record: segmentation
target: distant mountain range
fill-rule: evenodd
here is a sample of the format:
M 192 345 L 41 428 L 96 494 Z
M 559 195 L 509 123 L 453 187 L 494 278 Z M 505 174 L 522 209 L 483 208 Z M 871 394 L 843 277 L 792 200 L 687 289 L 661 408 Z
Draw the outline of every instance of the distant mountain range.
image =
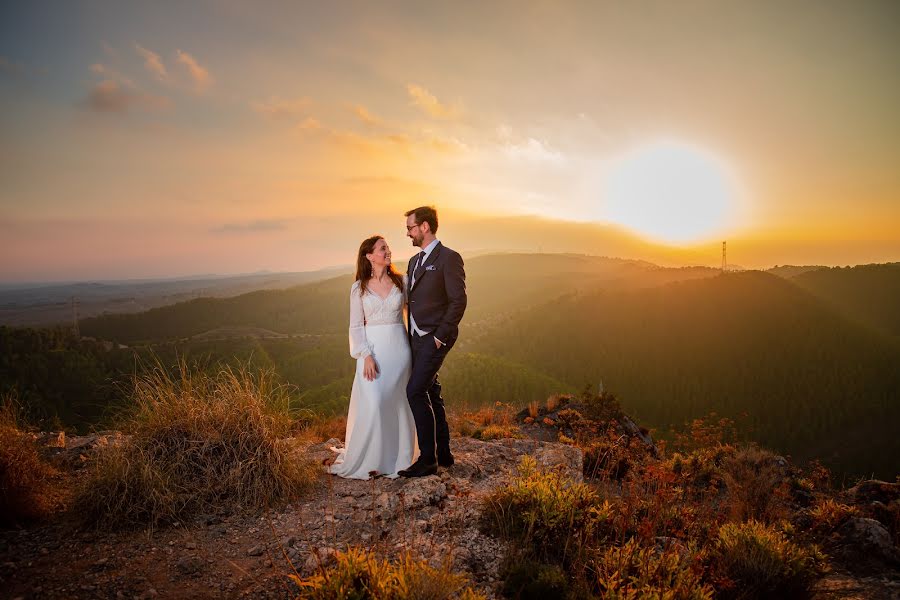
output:
M 601 383 L 619 395 L 624 408 L 644 425 L 664 430 L 713 411 L 738 420 L 754 439 L 801 459 L 820 457 L 843 474 L 880 474 L 889 478 L 900 471 L 900 443 L 892 433 L 900 426 L 900 285 L 900 263 L 845 268 L 784 266 L 765 271 L 722 272 L 708 267 L 662 267 L 643 261 L 571 254 L 506 254 L 479 255 L 466 261 L 469 303 L 459 340 L 441 374 L 449 405 L 473 407 L 498 401 L 521 405 L 556 392 L 576 392 Z M 275 369 L 284 381 L 296 387 L 300 404 L 327 412 L 345 411 L 354 365 L 347 353 L 348 293 L 352 277 L 348 274 L 277 289 L 260 290 L 226 298 L 198 298 L 131 314 L 109 314 L 81 320 L 81 334 L 132 348 L 95 354 L 101 362 L 132 351 L 174 362 L 176 354 L 211 363 L 237 360 Z M 134 362 L 116 357 L 117 364 L 129 366 Z M 30 348 L 46 348 L 54 345 L 30 343 Z
M 0 324 L 19 326 L 42 326 L 73 323 L 75 314 L 74 298 L 77 303 L 77 313 L 80 318 L 109 314 L 139 312 L 200 297 L 228 297 L 263 289 L 278 289 L 328 278 L 349 271 L 351 267 L 335 267 L 318 271 L 277 273 L 267 272 L 225 276 L 215 275 L 200 275 L 182 278 L 33 284 L 0 284 Z

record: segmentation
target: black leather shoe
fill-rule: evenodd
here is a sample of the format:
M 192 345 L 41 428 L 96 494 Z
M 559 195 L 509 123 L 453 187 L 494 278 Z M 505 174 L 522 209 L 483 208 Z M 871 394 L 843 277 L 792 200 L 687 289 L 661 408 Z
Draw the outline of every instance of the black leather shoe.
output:
M 451 467 L 455 462 L 454 458 L 452 454 L 448 454 L 446 455 L 438 456 L 437 462 L 439 466 L 444 467 Z
M 438 464 L 435 462 L 426 462 L 418 459 L 415 463 L 408 468 L 397 472 L 400 476 L 409 478 L 414 477 L 420 477 L 432 475 L 437 473 Z
M 418 467 L 418 466 L 421 462 L 421 457 L 415 461 L 408 467 L 404 469 L 398 471 L 398 475 L 403 476 L 405 476 L 405 473 Z

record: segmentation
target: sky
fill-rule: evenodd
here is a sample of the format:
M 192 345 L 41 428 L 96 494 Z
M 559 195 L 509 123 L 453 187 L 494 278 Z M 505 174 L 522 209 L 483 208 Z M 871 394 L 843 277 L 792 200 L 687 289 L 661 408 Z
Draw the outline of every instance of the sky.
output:
M 403 212 L 425 203 L 439 208 L 439 239 L 467 255 L 496 251 L 578 252 L 677 264 L 720 265 L 722 240 L 728 240 L 728 263 L 754 269 L 789 263 L 839 265 L 900 261 L 900 36 L 900 4 L 893 2 L 700 2 L 244 2 L 3 2 L 0 24 L 0 281 L 65 281 L 306 270 L 353 263 L 360 241 L 374 233 L 384 234 L 398 262 L 414 252 L 405 234 Z

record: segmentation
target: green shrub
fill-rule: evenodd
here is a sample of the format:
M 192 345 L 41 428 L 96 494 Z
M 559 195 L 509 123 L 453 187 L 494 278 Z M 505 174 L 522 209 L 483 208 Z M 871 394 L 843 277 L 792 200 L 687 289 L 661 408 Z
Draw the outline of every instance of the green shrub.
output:
M 812 586 L 825 570 L 825 559 L 816 546 L 803 547 L 793 543 L 782 533 L 758 521 L 750 521 L 745 523 L 724 525 L 720 530 L 710 557 L 710 566 L 721 576 L 735 584 L 732 588 L 720 590 L 725 598 L 797 598 L 808 597 Z
M 812 529 L 823 534 L 829 534 L 834 531 L 851 517 L 860 515 L 858 508 L 841 503 L 833 499 L 829 498 L 817 504 L 809 511 L 809 515 L 812 521 Z
M 510 561 L 502 576 L 503 581 L 501 591 L 504 597 L 520 600 L 542 600 L 566 598 L 569 594 L 569 583 L 565 572 L 558 565 L 551 565 L 527 559 Z
M 585 477 L 592 479 L 603 479 L 620 480 L 626 476 L 631 468 L 631 456 L 629 452 L 628 439 L 614 440 L 605 439 L 592 443 L 584 448 L 583 471 Z
M 594 592 L 601 599 L 615 600 L 653 598 L 677 600 L 710 600 L 713 596 L 713 589 L 702 581 L 702 568 L 689 552 L 680 552 L 676 549 L 659 550 L 654 547 L 642 547 L 634 538 L 619 546 L 613 546 L 599 552 L 597 558 L 589 564 Z
M 612 393 L 604 391 L 597 394 L 593 394 L 589 386 L 581 393 L 581 400 L 585 407 L 584 412 L 586 417 L 595 421 L 606 422 L 620 419 L 624 416 L 619 399 Z
M 564 564 L 579 554 L 590 544 L 602 539 L 609 533 L 612 511 L 609 503 L 601 500 L 586 484 L 570 482 L 557 472 L 540 470 L 534 457 L 524 456 L 520 462 L 518 475 L 507 485 L 496 489 L 484 499 L 484 518 L 488 531 L 522 543 L 536 559 Z
M 516 425 L 500 425 L 492 424 L 474 432 L 472 437 L 486 441 L 498 439 L 505 439 L 510 438 L 519 439 L 524 437 Z

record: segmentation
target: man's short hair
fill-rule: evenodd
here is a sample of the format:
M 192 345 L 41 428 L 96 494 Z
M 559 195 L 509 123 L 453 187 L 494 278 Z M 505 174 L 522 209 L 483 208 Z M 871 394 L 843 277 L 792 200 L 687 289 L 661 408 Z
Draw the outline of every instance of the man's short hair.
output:
M 417 225 L 426 222 L 429 224 L 431 233 L 436 234 L 438 229 L 438 218 L 436 209 L 432 206 L 423 206 L 407 211 L 404 216 L 415 215 L 415 220 Z

